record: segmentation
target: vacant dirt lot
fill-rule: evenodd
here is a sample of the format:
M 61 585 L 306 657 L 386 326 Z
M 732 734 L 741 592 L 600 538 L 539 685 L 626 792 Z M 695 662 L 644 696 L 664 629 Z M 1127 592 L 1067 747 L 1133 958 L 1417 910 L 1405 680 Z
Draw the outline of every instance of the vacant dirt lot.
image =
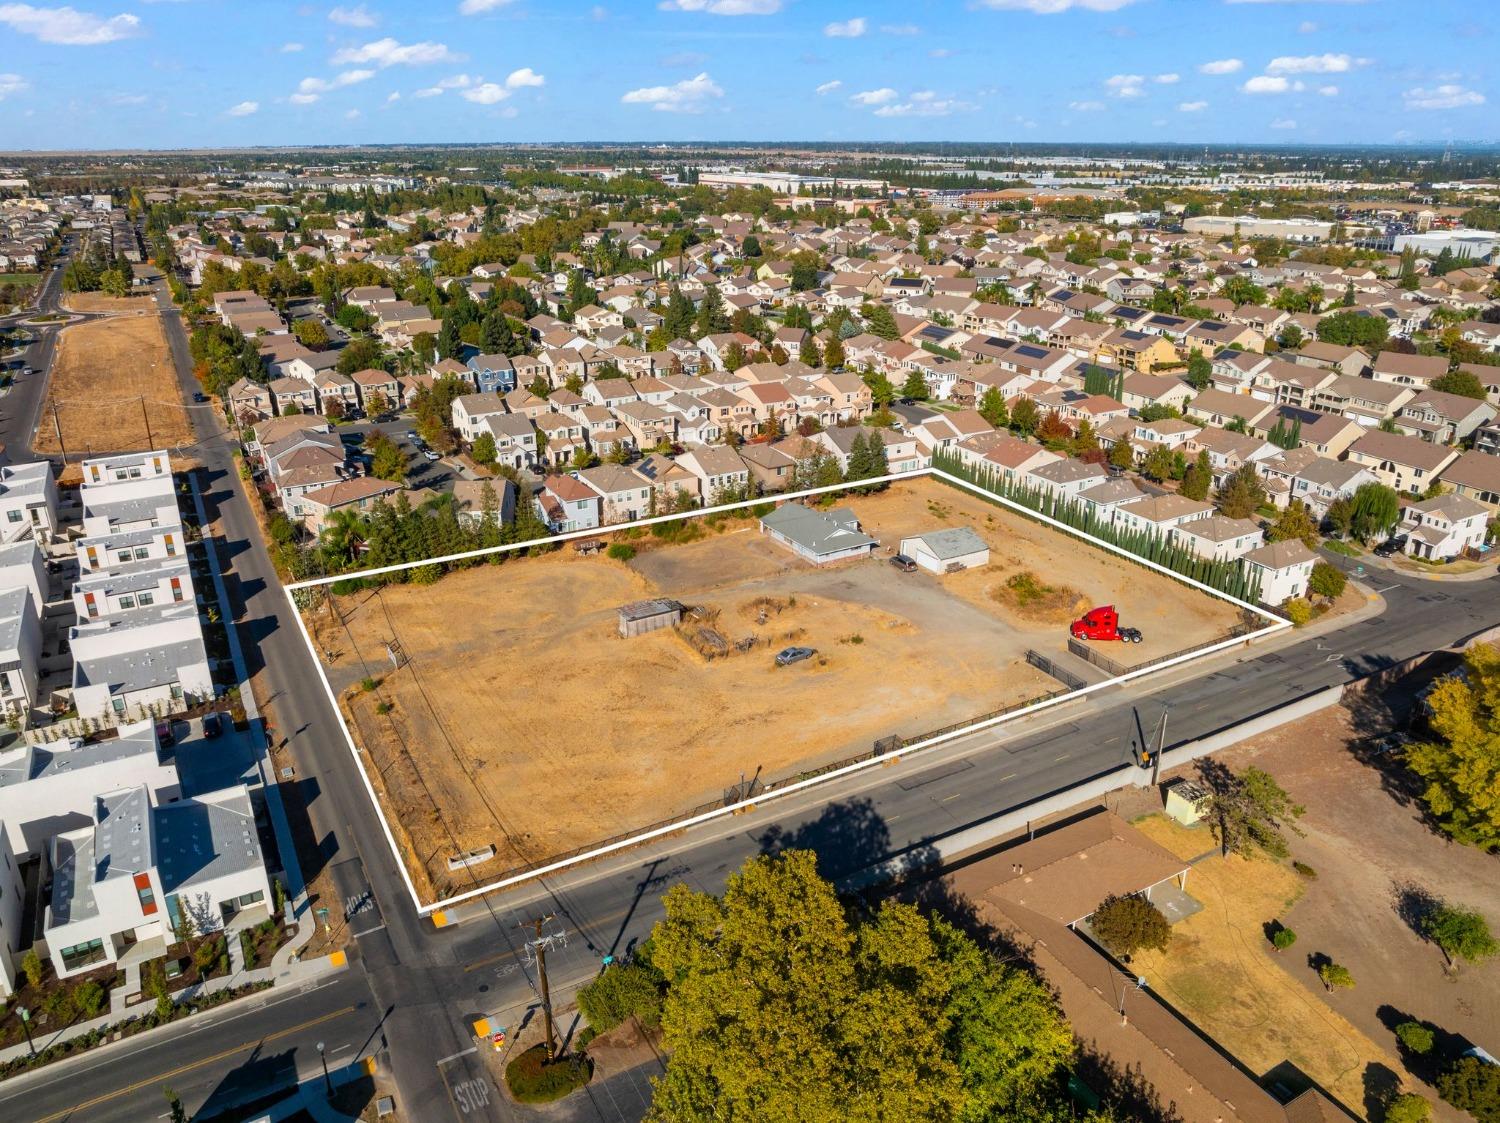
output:
M 119 316 L 63 329 L 49 382 L 48 397 L 36 435 L 36 450 L 46 453 L 59 453 L 58 424 L 68 456 L 173 447 L 193 440 L 185 406 L 182 401 L 159 315 L 148 300 L 141 314 Z
M 138 296 L 116 297 L 100 292 L 68 293 L 62 300 L 63 307 L 71 311 L 87 313 L 155 312 L 157 307 L 152 296 Z
M 1402 769 L 1393 758 L 1365 754 L 1348 709 L 1337 708 L 1235 747 L 1220 759 L 1237 770 L 1250 763 L 1269 771 L 1307 811 L 1300 823 L 1305 836 L 1292 841 L 1293 856 L 1315 868 L 1317 876 L 1281 920 L 1299 934 L 1296 946 L 1275 960 L 1304 996 L 1325 1000 L 1308 958 L 1324 954 L 1350 969 L 1357 986 L 1325 999 L 1386 1053 L 1384 1068 L 1362 1073 L 1368 1085 L 1379 1091 L 1398 1078 L 1412 1085 L 1433 1073 L 1419 1061 L 1399 1057 L 1393 1027 L 1407 1020 L 1422 1022 L 1438 1033 L 1439 1051 L 1450 1054 L 1474 1043 L 1494 1050 L 1495 1027 L 1500 1025 L 1500 973 L 1493 963 L 1447 974 L 1440 951 L 1417 934 L 1412 920 L 1435 900 L 1478 909 L 1493 929 L 1500 928 L 1500 886 L 1494 857 L 1450 842 L 1427 826 L 1419 808 L 1404 797 Z M 1467 1119 L 1440 1102 L 1431 1087 L 1417 1087 L 1434 1105 L 1436 1119 Z M 1270 957 L 1262 942 L 1257 953 Z
M 473 872 L 486 881 L 500 869 L 567 852 L 722 798 L 744 776 L 774 782 L 869 751 L 886 735 L 914 736 L 1041 695 L 1060 685 L 1024 663 L 1028 646 L 1061 646 L 1057 627 L 1017 620 L 986 591 L 1023 564 L 1089 594 L 1130 600 L 1144 614 L 1177 621 L 1184 645 L 1222 632 L 1236 614 L 1186 589 L 952 491 L 924 481 L 893 494 L 850 501 L 871 530 L 893 548 L 901 533 L 968 521 L 1007 556 L 986 571 L 946 577 L 900 572 L 879 557 L 818 570 L 762 537 L 753 521 L 731 522 L 690 544 L 663 544 L 644 534 L 631 540 L 642 552 L 628 563 L 564 552 L 456 573 L 431 586 L 401 586 L 340 598 L 341 625 L 322 612 L 312 622 L 324 650 L 334 652 L 328 671 L 401 824 L 416 872 L 438 895 L 469 878 L 450 875 L 445 863 L 453 853 L 495 844 L 500 857 Z M 681 627 L 630 639 L 617 637 L 617 607 L 650 596 L 670 596 L 700 611 Z M 817 648 L 817 658 L 782 669 L 773 654 L 789 644 Z M 384 645 L 396 639 L 409 663 L 392 673 Z M 359 686 L 366 675 L 383 680 L 373 692 Z

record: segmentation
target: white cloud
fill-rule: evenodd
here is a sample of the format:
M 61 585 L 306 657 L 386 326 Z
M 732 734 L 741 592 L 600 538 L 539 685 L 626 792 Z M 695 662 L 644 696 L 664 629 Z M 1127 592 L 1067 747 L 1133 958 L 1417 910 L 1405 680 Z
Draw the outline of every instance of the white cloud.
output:
M 229 108 L 226 112 L 229 116 L 242 117 L 252 115 L 258 111 L 259 107 L 259 102 L 252 100 L 245 100 Z
M 769 15 L 778 12 L 782 5 L 782 0 L 662 0 L 658 5 L 659 9 L 668 11 L 703 12 L 709 14 L 724 16 Z
M 705 109 L 709 100 L 721 98 L 724 92 L 705 71 L 690 79 L 685 79 L 674 84 L 640 88 L 626 92 L 621 98 L 623 104 L 646 104 L 658 112 L 699 113 Z
M 462 0 L 458 8 L 460 14 L 467 15 L 483 14 L 509 5 L 514 0 Z
M 1439 110 L 1470 107 L 1484 104 L 1486 99 L 1483 94 L 1455 84 L 1445 84 L 1430 88 L 1414 88 L 1405 92 L 1404 97 L 1405 107 L 1410 110 Z
M 1277 94 L 1291 92 L 1300 92 L 1305 88 L 1302 82 L 1289 80 L 1283 76 L 1277 75 L 1258 75 L 1247 80 L 1241 87 L 1243 92 L 1251 94 Z
M 1300 56 L 1281 56 L 1272 59 L 1266 68 L 1267 73 L 1276 74 L 1339 73 L 1348 72 L 1356 62 L 1347 54 L 1324 53 L 1320 55 Z
M 1295 120 L 1283 118 L 1279 118 L 1272 121 L 1268 127 L 1279 130 L 1290 130 L 1298 128 Z
M 295 93 L 289 97 L 289 101 L 295 105 L 309 105 L 315 103 L 319 100 L 319 95 L 314 93 Z
M 1322 96 L 1329 97 L 1339 96 L 1340 89 L 1337 85 L 1329 84 L 1317 87 L 1317 93 Z
M 351 7 L 338 6 L 330 10 L 327 17 L 330 21 L 343 26 L 359 28 L 367 28 L 375 26 L 379 21 L 377 16 L 370 12 L 363 4 Z
M 940 59 L 950 57 L 954 53 L 951 49 L 945 48 L 934 48 L 928 51 L 928 56 L 935 59 Z
M 959 112 L 969 112 L 979 108 L 976 104 L 949 98 L 940 98 L 932 91 L 916 91 L 905 102 L 883 105 L 875 110 L 875 116 L 890 118 L 917 117 L 943 117 Z
M 1207 108 L 1209 103 L 1204 100 L 1198 100 L 1179 103 L 1178 108 L 1179 112 L 1190 113 L 1199 112 Z
M 287 42 L 282 45 L 280 49 L 280 53 L 295 53 L 304 50 L 304 45 L 299 42 Z
M 401 100 L 402 96 L 399 91 L 394 91 L 387 95 L 386 102 L 387 104 L 391 104 Z
M 1090 112 L 1103 110 L 1105 106 L 1103 102 L 1095 100 L 1087 100 L 1085 101 L 1074 101 L 1069 103 L 1069 108 L 1074 111 L 1081 112 Z
M 821 84 L 815 88 L 815 93 L 819 95 L 825 95 L 833 92 L 841 88 L 843 84 L 841 80 L 836 79 Z
M 1120 74 L 1109 77 L 1104 83 L 1114 97 L 1125 99 L 1144 97 L 1142 86 L 1145 81 L 1144 76 L 1132 74 Z
M 921 34 L 921 29 L 918 25 L 908 23 L 904 24 L 889 24 L 881 25 L 880 31 L 885 34 L 895 36 L 911 36 Z
M 826 37 L 839 38 L 855 38 L 862 37 L 867 32 L 867 20 L 862 17 L 856 17 L 842 22 L 830 22 L 824 26 L 823 33 Z
M 358 64 L 373 64 L 381 68 L 397 65 L 422 65 L 453 61 L 459 58 L 444 44 L 428 41 L 409 44 L 402 44 L 393 38 L 387 37 L 355 47 L 344 48 L 335 53 L 331 60 L 335 65 Z
M 484 82 L 463 91 L 461 96 L 472 102 L 484 105 L 492 105 L 511 97 L 511 92 L 495 82 Z
M 528 67 L 524 67 L 511 72 L 506 79 L 505 84 L 506 88 L 513 90 L 526 87 L 540 87 L 545 85 L 546 81 L 545 76 L 538 74 Z
M 12 73 L 0 73 L 0 101 L 12 95 L 24 92 L 30 88 L 29 82 L 20 75 Z
M 360 109 L 352 108 L 345 112 L 344 117 L 348 120 L 355 120 L 362 116 Z
M 1239 72 L 1243 67 L 1243 61 L 1238 58 L 1226 58 L 1224 59 L 1214 60 L 1200 64 L 1197 68 L 1200 73 L 1211 75 L 1224 75 Z
M 865 106 L 873 106 L 885 104 L 893 101 L 899 96 L 897 91 L 887 86 L 881 88 L 859 92 L 850 97 L 851 102 Z
M 342 72 L 332 79 L 326 79 L 315 77 L 306 77 L 299 82 L 297 92 L 291 98 L 294 104 L 304 105 L 314 103 L 321 94 L 366 81 L 375 76 L 375 71 L 368 69 L 355 69 Z
M 1096 12 L 1111 12 L 1119 10 L 1137 1 L 1135 0 L 980 0 L 982 6 L 997 10 L 1029 11 L 1033 13 L 1046 15 L 1062 13 L 1074 9 Z
M 1180 81 L 1180 75 L 1176 73 L 1164 73 L 1154 76 L 1153 81 L 1158 84 L 1174 84 Z
M 1320 29 L 1320 25 L 1314 21 L 1306 20 L 1299 24 L 1298 29 L 1299 33 L 1306 34 L 1314 34 Z
M 118 93 L 109 95 L 107 99 L 110 104 L 118 106 L 133 106 L 146 104 L 150 99 L 149 95 L 143 94 L 135 94 Z
M 433 86 L 415 91 L 414 96 L 418 98 L 427 98 L 443 94 L 446 90 L 455 89 L 465 89 L 474 84 L 475 80 L 465 73 L 461 73 L 441 80 Z
M 42 8 L 20 3 L 0 3 L 0 22 L 20 34 L 32 36 L 43 42 L 64 45 L 98 45 L 138 35 L 140 20 L 136 15 L 120 14 L 107 18 L 76 10 L 72 7 Z

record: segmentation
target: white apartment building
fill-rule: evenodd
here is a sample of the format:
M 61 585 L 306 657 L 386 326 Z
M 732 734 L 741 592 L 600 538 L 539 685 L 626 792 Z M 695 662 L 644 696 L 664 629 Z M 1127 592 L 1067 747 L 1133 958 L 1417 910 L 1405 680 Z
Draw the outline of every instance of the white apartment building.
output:
M 73 689 L 78 716 L 120 722 L 185 709 L 199 701 L 213 698 L 215 691 L 195 603 L 157 605 L 74 625 L 69 632 L 74 662 Z
M 55 534 L 58 523 L 58 498 L 56 482 L 48 461 L 0 466 L 0 542 L 10 543 L 30 536 L 46 542 Z

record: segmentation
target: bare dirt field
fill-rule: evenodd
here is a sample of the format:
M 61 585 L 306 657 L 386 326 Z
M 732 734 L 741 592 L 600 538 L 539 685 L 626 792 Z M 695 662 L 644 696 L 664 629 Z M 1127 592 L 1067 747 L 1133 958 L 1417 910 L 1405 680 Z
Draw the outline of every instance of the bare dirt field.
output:
M 101 292 L 68 293 L 62 300 L 62 304 L 65 309 L 76 312 L 89 313 L 156 312 L 156 305 L 153 297 L 145 295 L 121 297 L 111 296 Z
M 193 440 L 187 411 L 182 401 L 162 325 L 153 302 L 146 301 L 142 315 L 124 315 L 66 328 L 61 334 L 35 443 L 38 452 L 59 453 L 58 426 L 68 456 L 174 447 Z
M 989 594 L 1013 568 L 1029 567 L 1092 598 L 1131 604 L 1142 620 L 1173 620 L 1178 647 L 1215 637 L 1238 618 L 1234 608 L 929 480 L 848 501 L 873 535 L 893 548 L 902 533 L 968 523 L 992 544 L 996 559 L 987 570 L 942 577 L 897 571 L 880 556 L 818 569 L 761 536 L 752 520 L 731 521 L 690 543 L 664 544 L 645 534 L 630 539 L 641 551 L 630 563 L 564 551 L 451 574 L 432 586 L 395 586 L 338 598 L 341 624 L 325 610 L 310 619 L 334 687 L 371 762 L 423 893 L 440 896 L 471 883 L 469 873 L 450 874 L 449 856 L 493 844 L 498 857 L 472 872 L 483 881 L 517 865 L 568 852 L 722 799 L 746 776 L 772 783 L 873 750 L 875 740 L 891 735 L 913 737 L 1045 694 L 1060 686 L 1024 662 L 1028 647 L 1061 647 L 1060 627 L 1023 618 Z M 617 607 L 650 596 L 669 596 L 699 610 L 680 627 L 622 640 L 617 633 Z M 789 644 L 817 648 L 815 659 L 778 669 L 773 654 Z M 384 645 L 396 639 L 408 662 L 393 672 Z

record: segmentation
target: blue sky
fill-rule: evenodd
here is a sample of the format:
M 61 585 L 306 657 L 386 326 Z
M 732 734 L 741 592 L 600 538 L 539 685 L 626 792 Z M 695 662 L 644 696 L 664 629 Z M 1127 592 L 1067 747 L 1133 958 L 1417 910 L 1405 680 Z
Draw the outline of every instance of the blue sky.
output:
M 0 149 L 219 146 L 251 144 L 652 140 L 1146 141 L 1316 143 L 1500 139 L 1493 59 L 1500 37 L 1489 0 L 1154 0 L 547 0 L 385 0 L 316 4 L 256 0 L 79 0 L 72 6 L 0 2 Z

